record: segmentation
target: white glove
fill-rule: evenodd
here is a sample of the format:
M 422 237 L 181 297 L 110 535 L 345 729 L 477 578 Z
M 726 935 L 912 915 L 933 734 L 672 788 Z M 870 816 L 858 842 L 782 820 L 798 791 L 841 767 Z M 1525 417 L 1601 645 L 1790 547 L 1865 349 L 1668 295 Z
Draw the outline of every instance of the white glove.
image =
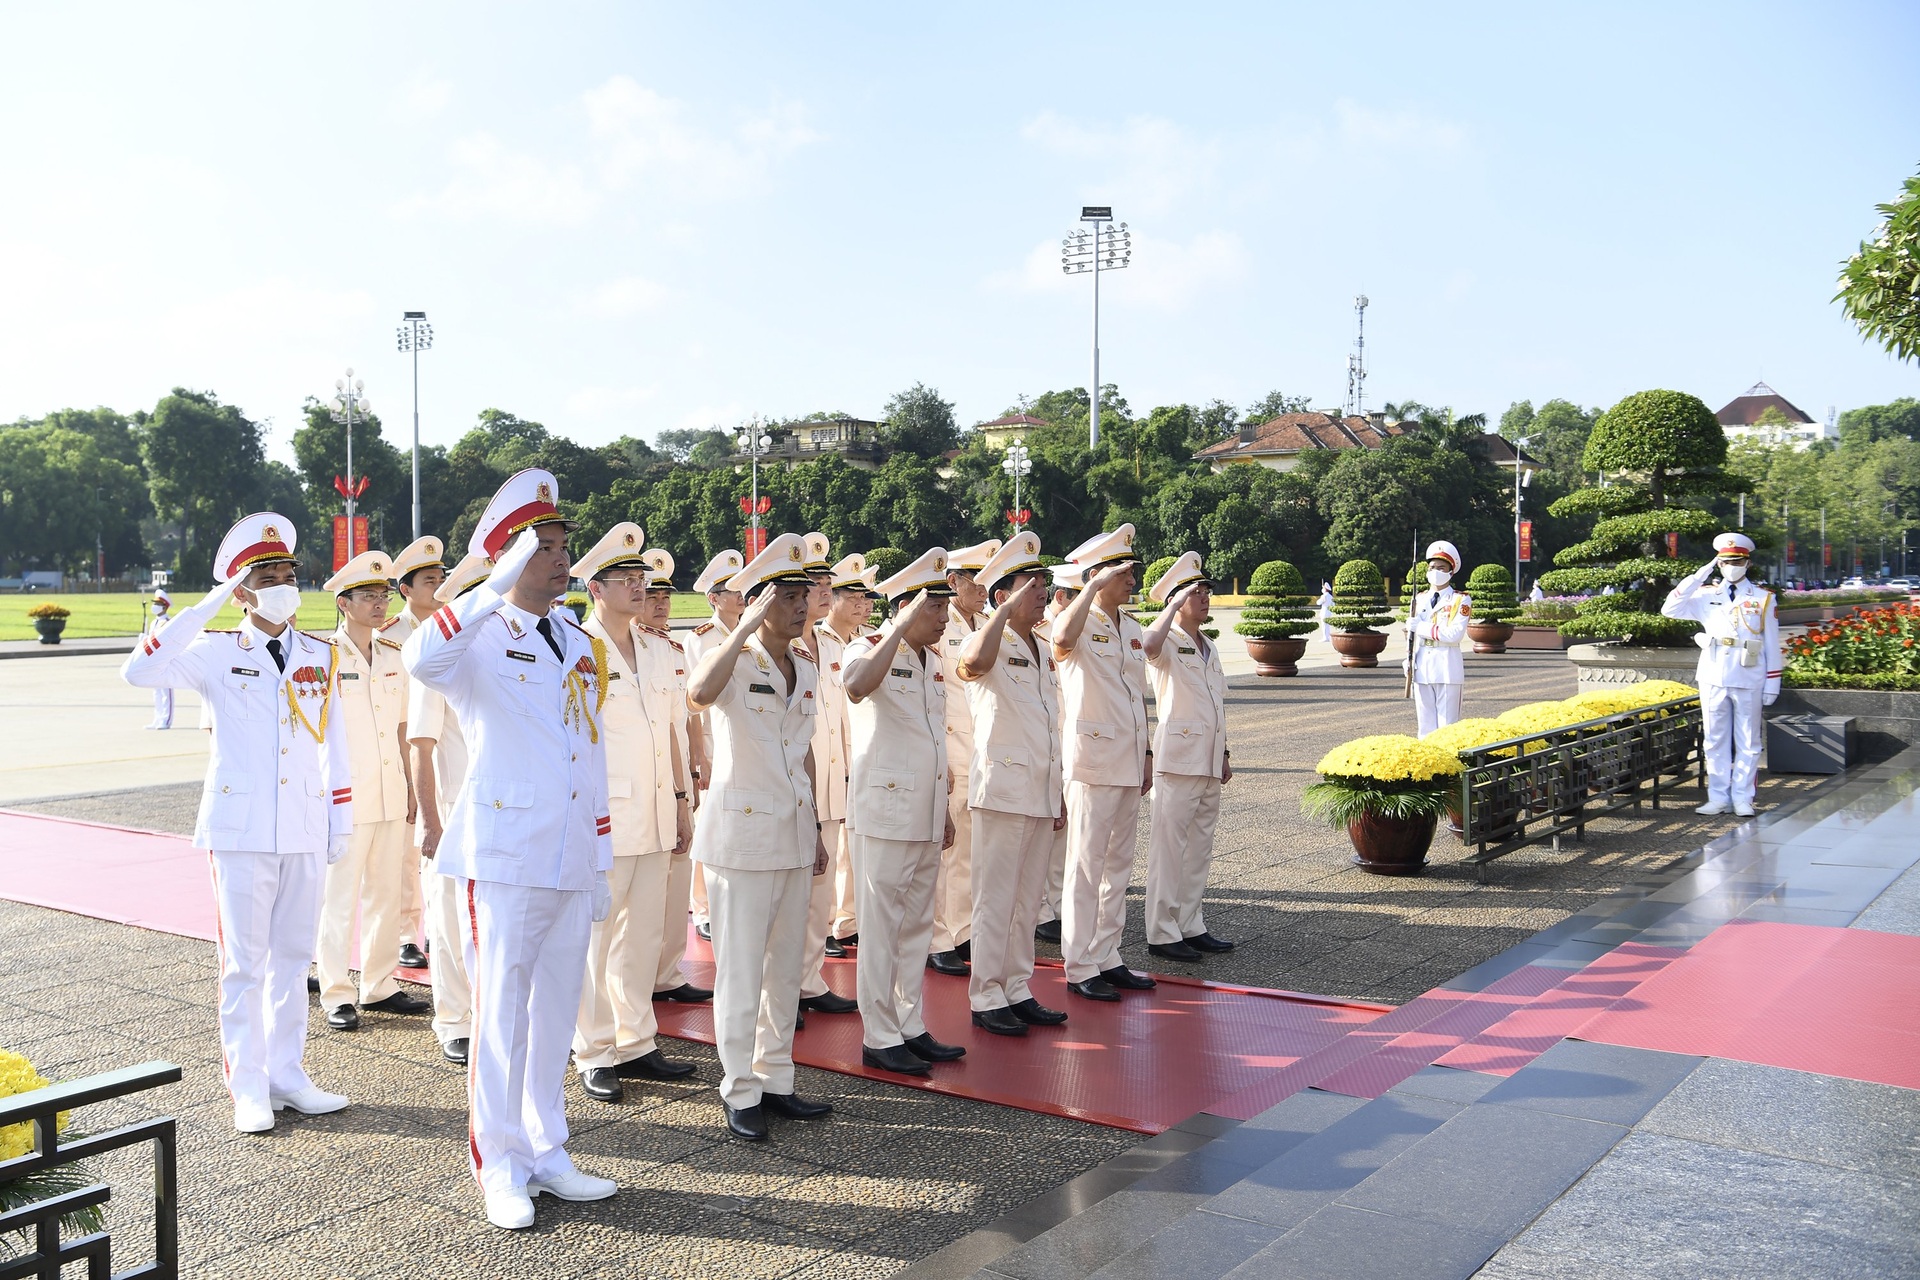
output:
M 1718 568 L 1718 562 L 1716 558 L 1707 561 L 1702 567 L 1689 577 L 1688 581 L 1696 588 L 1702 587 Z
M 202 613 L 210 617 L 216 613 L 230 601 L 236 589 L 242 584 L 250 569 L 242 569 L 232 577 L 215 587 L 192 608 L 195 613 Z
M 612 897 L 608 873 L 601 872 L 597 874 L 593 895 L 592 922 L 599 923 L 606 921 L 611 913 Z
M 326 859 L 328 865 L 333 865 L 342 859 L 349 848 L 350 835 L 344 833 L 331 836 L 328 845 Z
M 486 584 L 489 588 L 503 597 L 509 594 L 538 548 L 538 538 L 533 528 L 522 531 L 498 558 Z
M 1779 696 L 1777 692 L 1768 692 L 1763 694 L 1763 707 L 1773 705 Z

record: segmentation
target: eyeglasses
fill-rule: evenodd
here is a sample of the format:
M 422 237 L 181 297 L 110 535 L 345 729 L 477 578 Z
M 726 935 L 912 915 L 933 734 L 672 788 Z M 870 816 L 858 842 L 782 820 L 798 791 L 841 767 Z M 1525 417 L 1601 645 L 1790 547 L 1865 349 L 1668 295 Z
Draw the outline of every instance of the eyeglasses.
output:
M 342 594 L 348 599 L 364 603 L 370 603 L 383 601 L 389 598 L 390 592 L 388 588 L 382 587 L 359 587 Z
M 646 584 L 646 575 L 642 573 L 618 573 L 605 575 L 597 579 L 606 585 L 626 589 L 643 588 Z

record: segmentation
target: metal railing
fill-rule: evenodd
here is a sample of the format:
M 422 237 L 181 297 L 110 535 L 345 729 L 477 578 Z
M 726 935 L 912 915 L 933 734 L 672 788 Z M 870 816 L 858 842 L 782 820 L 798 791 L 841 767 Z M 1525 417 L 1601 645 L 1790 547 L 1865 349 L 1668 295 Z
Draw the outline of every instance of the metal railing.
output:
M 155 1258 L 150 1264 L 111 1274 L 111 1243 L 108 1231 L 96 1231 L 64 1244 L 61 1239 L 61 1217 L 81 1210 L 105 1206 L 112 1192 L 106 1184 L 95 1184 L 23 1206 L 0 1215 L 0 1233 L 32 1232 L 33 1248 L 18 1257 L 0 1258 L 0 1280 L 60 1280 L 64 1265 L 85 1262 L 87 1280 L 129 1280 L 134 1277 L 176 1280 L 178 1273 L 176 1122 L 171 1116 L 145 1120 L 62 1143 L 56 1122 L 59 1113 L 181 1081 L 181 1068 L 167 1062 L 154 1061 L 0 1099 L 0 1127 L 29 1122 L 35 1125 L 35 1151 L 0 1164 L 0 1183 L 148 1141 L 153 1143 Z
M 1477 847 L 1467 861 L 1482 867 L 1497 858 L 1530 843 L 1551 837 L 1557 850 L 1559 835 L 1570 830 L 1583 840 L 1588 819 L 1647 801 L 1658 809 L 1661 794 L 1685 783 L 1688 774 L 1703 777 L 1702 714 L 1697 695 L 1462 751 L 1458 828 L 1463 843 Z

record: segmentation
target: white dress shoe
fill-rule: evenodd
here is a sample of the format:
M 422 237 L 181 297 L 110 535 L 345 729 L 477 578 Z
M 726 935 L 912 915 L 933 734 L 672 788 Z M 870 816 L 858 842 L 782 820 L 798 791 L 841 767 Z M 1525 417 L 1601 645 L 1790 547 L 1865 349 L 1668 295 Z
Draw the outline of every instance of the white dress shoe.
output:
M 1756 810 L 1752 805 L 1738 804 L 1732 807 L 1735 815 L 1743 818 L 1756 816 Z
M 523 1229 L 532 1225 L 535 1217 L 532 1201 L 525 1190 L 516 1188 L 503 1191 L 489 1191 L 485 1193 L 485 1210 L 488 1221 L 494 1226 L 512 1230 Z
M 235 1099 L 235 1127 L 237 1131 L 247 1133 L 269 1132 L 275 1127 L 272 1109 L 267 1105 L 254 1100 Z
M 568 1201 L 597 1201 L 614 1196 L 619 1188 L 614 1181 L 574 1171 L 556 1178 L 545 1180 L 530 1180 L 526 1187 L 529 1195 L 549 1194 Z
M 349 1099 L 345 1096 L 326 1092 L 315 1086 L 308 1087 L 289 1094 L 272 1094 L 271 1099 L 272 1109 L 277 1111 L 289 1108 L 308 1115 L 319 1115 L 338 1111 L 349 1105 Z
M 1710 802 L 1697 807 L 1695 813 L 1704 816 L 1714 816 L 1723 815 L 1731 812 L 1731 806 L 1725 803 Z

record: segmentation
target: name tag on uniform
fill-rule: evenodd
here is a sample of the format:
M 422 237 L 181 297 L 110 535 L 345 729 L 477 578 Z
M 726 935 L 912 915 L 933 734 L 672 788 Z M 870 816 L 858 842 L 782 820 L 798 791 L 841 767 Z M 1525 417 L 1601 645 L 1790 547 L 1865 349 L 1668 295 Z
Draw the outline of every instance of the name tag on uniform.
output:
M 352 680 L 358 680 L 360 677 L 358 673 L 350 672 L 340 672 L 338 677 L 341 681 Z
M 890 674 L 897 677 L 911 678 L 913 673 L 910 669 L 890 668 Z
M 508 657 L 517 660 L 530 663 L 538 661 L 533 654 L 508 649 L 504 651 Z
M 1176 646 L 1178 654 L 1192 655 L 1197 653 L 1197 649 L 1193 647 L 1181 646 Z
M 1022 657 L 1010 657 L 1008 661 L 1010 665 L 1021 667 L 1030 667 L 1032 664 L 1030 660 Z
M 764 684 L 750 684 L 748 687 L 748 693 L 756 693 L 770 695 L 774 695 L 775 691 L 770 685 Z
M 959 647 L 963 642 L 964 637 L 955 637 L 947 639 L 946 643 L 951 647 Z
M 610 670 L 608 674 L 609 680 L 618 680 L 622 678 L 621 672 L 617 670 Z
M 229 668 L 231 673 L 249 677 L 258 677 L 260 673 L 255 669 L 236 667 Z
M 1110 641 L 1110 637 L 1105 635 L 1097 634 L 1093 634 L 1089 637 L 1093 642 L 1106 643 Z

